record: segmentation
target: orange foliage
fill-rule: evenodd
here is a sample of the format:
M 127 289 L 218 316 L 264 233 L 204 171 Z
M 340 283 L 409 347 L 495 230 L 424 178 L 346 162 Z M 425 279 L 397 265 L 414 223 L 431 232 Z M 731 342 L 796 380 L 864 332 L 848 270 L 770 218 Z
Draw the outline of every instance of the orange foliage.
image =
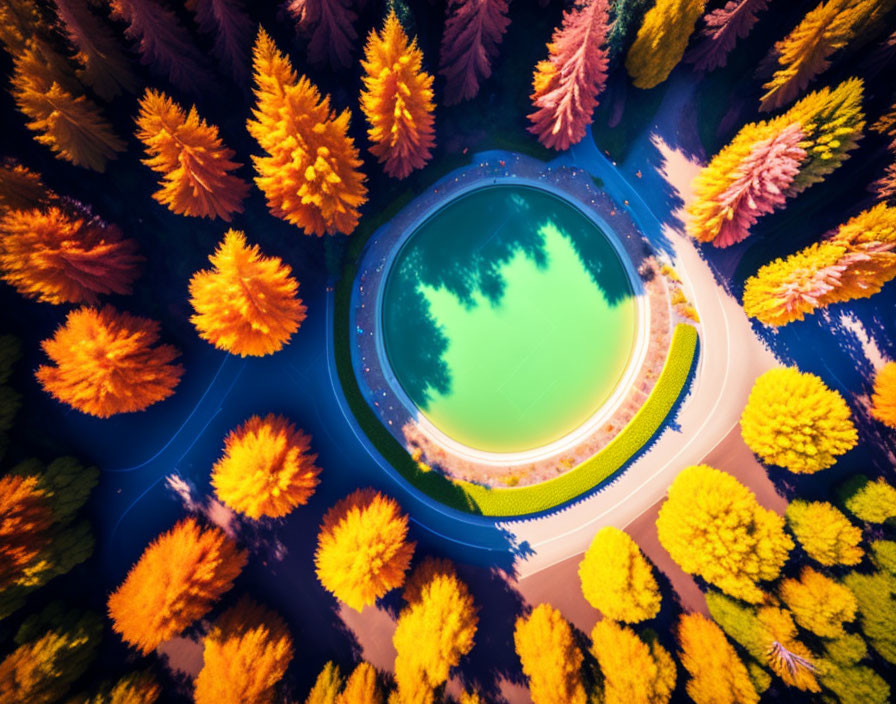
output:
M 306 308 L 297 296 L 298 283 L 291 275 L 291 269 L 278 258 L 263 256 L 257 245 L 249 246 L 243 233 L 235 230 L 229 230 L 211 258 L 212 270 L 202 270 L 193 275 L 190 282 L 191 303 L 196 313 L 190 318 L 200 336 L 218 348 L 242 356 L 263 356 L 280 350 L 304 320 Z
M 0 166 L 0 213 L 6 210 L 23 210 L 45 205 L 52 195 L 43 183 L 38 173 L 12 160 L 6 160 Z
M 320 529 L 315 557 L 317 576 L 323 586 L 350 607 L 359 611 L 403 583 L 416 544 L 407 541 L 408 519 L 395 500 L 371 489 L 359 489 L 337 503 L 325 515 Z
M 410 41 L 392 8 L 381 33 L 371 29 L 365 48 L 365 58 L 362 62 L 364 89 L 361 94 L 361 107 L 371 126 L 367 133 L 373 144 L 370 150 L 384 165 L 385 173 L 402 180 L 415 169 L 422 168 L 431 157 L 431 150 L 435 144 L 434 127 L 433 77 L 422 69 L 423 55 L 415 39 Z
M 278 614 L 245 597 L 220 616 L 204 640 L 203 666 L 195 681 L 194 704 L 274 704 L 278 684 L 282 679 L 293 656 L 293 642 L 287 627 Z
M 253 114 L 255 119 L 247 121 L 247 129 L 267 155 L 252 157 L 258 176 L 255 181 L 266 197 L 271 213 L 315 235 L 342 233 L 348 234 L 354 230 L 360 217 L 359 208 L 368 199 L 358 151 L 347 131 L 351 115 L 348 109 L 337 115 L 331 110 L 329 96 L 321 96 L 317 88 L 305 77 L 298 78 L 288 58 L 279 51 L 267 33 L 260 29 L 253 52 L 256 104 Z
M 45 494 L 38 485 L 39 479 L 35 476 L 6 475 L 0 478 L 0 590 L 9 585 L 48 546 L 50 539 L 48 532 L 53 522 L 52 512 Z
M 285 516 L 297 506 L 306 504 L 318 483 L 319 468 L 314 464 L 317 456 L 310 453 L 310 437 L 298 429 L 283 416 L 269 414 L 263 419 L 255 415 L 229 434 L 225 440 L 224 456 L 214 464 L 211 480 L 218 498 L 231 508 L 255 519 L 265 516 L 275 518 Z
M 128 294 L 137 275 L 137 265 L 143 258 L 136 255 L 137 245 L 133 239 L 124 239 L 119 228 L 72 206 L 62 208 L 54 206 L 46 209 L 12 210 L 0 219 L 0 271 L 2 278 L 13 286 L 24 296 L 48 303 L 97 303 L 100 294 Z
M 183 372 L 182 366 L 171 363 L 180 353 L 171 345 L 157 345 L 160 325 L 155 321 L 121 312 L 108 305 L 99 310 L 85 307 L 69 313 L 64 324 L 57 329 L 53 337 L 42 342 L 43 349 L 55 366 L 41 365 L 35 375 L 45 390 L 57 399 L 83 412 L 103 418 L 119 413 L 138 411 L 171 396 Z
M 146 548 L 138 561 L 130 570 L 125 580 L 109 598 L 108 609 L 114 630 L 122 636 L 123 640 L 146 655 L 164 641 L 173 637 L 195 621 L 208 613 L 217 599 L 228 590 L 246 563 L 247 555 L 217 527 L 203 528 L 192 518 L 188 518 L 161 535 Z
M 249 184 L 230 172 L 242 165 L 233 161 L 234 151 L 223 146 L 216 126 L 208 124 L 200 118 L 194 105 L 188 113 L 162 91 L 147 90 L 140 102 L 137 137 L 143 142 L 150 157 L 142 162 L 163 176 L 162 187 L 152 196 L 159 202 L 167 206 L 173 213 L 210 218 L 219 217 L 229 222 L 233 213 L 243 212 L 242 202 L 248 194 Z

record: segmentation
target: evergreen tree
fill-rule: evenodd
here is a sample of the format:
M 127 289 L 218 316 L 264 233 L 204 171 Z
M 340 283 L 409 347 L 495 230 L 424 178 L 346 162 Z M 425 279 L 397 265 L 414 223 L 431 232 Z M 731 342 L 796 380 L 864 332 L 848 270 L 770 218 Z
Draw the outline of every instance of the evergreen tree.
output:
M 703 19 L 704 26 L 699 35 L 699 43 L 688 53 L 686 60 L 694 64 L 697 70 L 709 71 L 726 66 L 728 55 L 739 40 L 745 38 L 750 32 L 758 20 L 758 14 L 767 10 L 769 0 L 728 0 L 724 6 L 707 13 Z

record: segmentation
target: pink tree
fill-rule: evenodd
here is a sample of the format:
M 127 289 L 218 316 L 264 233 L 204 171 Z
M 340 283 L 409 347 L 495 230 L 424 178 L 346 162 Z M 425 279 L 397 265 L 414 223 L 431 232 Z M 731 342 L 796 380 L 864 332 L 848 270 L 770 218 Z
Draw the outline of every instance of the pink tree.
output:
M 535 111 L 528 116 L 533 125 L 528 129 L 547 147 L 563 151 L 583 138 L 606 82 L 607 56 L 604 46 L 609 27 L 609 16 L 607 0 L 590 0 L 585 4 L 564 12 L 562 26 L 556 29 L 549 44 L 549 60 L 539 62 L 534 75 L 532 100 Z
M 234 78 L 241 79 L 248 76 L 248 55 L 253 33 L 253 24 L 244 10 L 241 0 L 187 0 L 187 6 L 194 14 L 200 31 L 214 38 L 213 52 L 218 61 L 228 67 Z
M 311 37 L 308 47 L 308 58 L 312 63 L 321 64 L 328 61 L 333 69 L 349 68 L 353 62 L 351 56 L 357 35 L 354 25 L 357 15 L 351 8 L 352 0 L 290 0 L 286 6 L 289 13 L 295 19 L 298 31 Z
M 155 0 L 110 0 L 111 15 L 114 19 L 127 23 L 126 36 L 137 43 L 137 48 L 144 64 L 152 66 L 167 74 L 169 80 L 179 89 L 189 91 L 199 87 L 205 76 L 202 57 L 193 43 L 189 34 L 179 22 L 175 14 L 167 7 Z
M 445 104 L 452 105 L 477 96 L 481 82 L 491 75 L 491 62 L 495 57 L 510 20 L 507 16 L 508 0 L 450 0 L 447 9 L 447 17 L 441 44 L 439 73 L 447 80 Z
M 769 0 L 729 0 L 724 7 L 711 11 L 704 16 L 705 26 L 699 34 L 700 40 L 689 54 L 686 60 L 694 64 L 698 70 L 709 71 L 726 66 L 727 56 L 734 47 L 738 39 L 746 38 L 757 21 L 759 13 L 767 9 Z
M 741 241 L 749 235 L 749 229 L 761 215 L 771 213 L 786 201 L 789 188 L 799 171 L 800 163 L 806 158 L 806 151 L 798 145 L 804 137 L 800 123 L 794 123 L 777 134 L 754 145 L 750 153 L 738 167 L 738 176 L 721 195 L 720 202 L 726 217 L 717 236 L 713 241 L 714 246 L 724 248 Z

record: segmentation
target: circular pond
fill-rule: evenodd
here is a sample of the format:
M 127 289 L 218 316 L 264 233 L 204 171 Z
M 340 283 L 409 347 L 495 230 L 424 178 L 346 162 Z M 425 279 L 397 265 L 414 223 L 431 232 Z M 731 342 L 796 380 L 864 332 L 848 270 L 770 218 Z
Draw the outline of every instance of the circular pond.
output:
M 513 184 L 485 187 L 456 198 L 430 216 L 408 237 L 391 264 L 381 299 L 382 340 L 390 368 L 408 399 L 437 429 L 455 441 L 476 450 L 498 453 L 520 452 L 547 445 L 570 433 L 589 419 L 614 392 L 628 365 L 637 334 L 637 309 L 632 281 L 615 247 L 594 221 L 567 201 L 540 189 Z

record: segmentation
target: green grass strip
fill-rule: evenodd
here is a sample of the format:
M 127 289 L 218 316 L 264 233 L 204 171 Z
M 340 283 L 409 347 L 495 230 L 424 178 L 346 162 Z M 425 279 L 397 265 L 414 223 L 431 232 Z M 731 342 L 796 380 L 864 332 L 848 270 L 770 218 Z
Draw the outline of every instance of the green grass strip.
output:
M 491 488 L 466 482 L 456 482 L 484 516 L 519 516 L 544 511 L 565 503 L 589 491 L 623 467 L 659 430 L 681 394 L 688 379 L 696 351 L 698 337 L 696 327 L 682 322 L 676 326 L 666 361 L 656 384 L 645 402 L 632 419 L 601 451 L 562 475 L 535 485 L 519 487 L 501 487 Z

